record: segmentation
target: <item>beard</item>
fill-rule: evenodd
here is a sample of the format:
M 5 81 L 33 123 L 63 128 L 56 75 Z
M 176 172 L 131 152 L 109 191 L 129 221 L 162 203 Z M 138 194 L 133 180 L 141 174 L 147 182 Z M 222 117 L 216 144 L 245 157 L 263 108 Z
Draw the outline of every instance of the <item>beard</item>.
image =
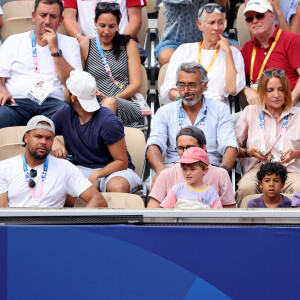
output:
M 31 156 L 37 160 L 42 160 L 40 161 L 47 159 L 45 158 L 49 155 L 50 151 L 45 152 L 47 153 L 41 155 L 36 152 L 38 151 L 33 151 L 28 147 L 27 146 L 27 150 Z
M 198 99 L 197 99 L 195 94 L 191 93 L 186 93 L 182 96 L 182 100 L 184 104 L 185 105 L 191 107 L 189 106 L 193 106 L 196 105 L 200 100 L 202 98 Z M 186 97 L 189 97 L 192 96 L 194 97 L 191 99 L 186 99 Z

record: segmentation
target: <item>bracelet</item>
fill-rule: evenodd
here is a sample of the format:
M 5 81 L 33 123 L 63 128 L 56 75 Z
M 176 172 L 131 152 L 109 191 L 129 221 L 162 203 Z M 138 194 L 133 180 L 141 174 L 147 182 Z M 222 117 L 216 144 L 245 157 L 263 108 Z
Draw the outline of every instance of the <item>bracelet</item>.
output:
M 224 169 L 229 173 L 229 170 L 226 166 L 222 165 L 223 166 L 219 166 Z
M 248 148 L 244 148 L 243 152 L 244 152 L 245 157 L 250 157 L 247 152 Z
M 77 33 L 77 36 L 76 34 L 75 38 L 78 42 L 78 38 L 83 35 L 79 34 L 81 33 Z

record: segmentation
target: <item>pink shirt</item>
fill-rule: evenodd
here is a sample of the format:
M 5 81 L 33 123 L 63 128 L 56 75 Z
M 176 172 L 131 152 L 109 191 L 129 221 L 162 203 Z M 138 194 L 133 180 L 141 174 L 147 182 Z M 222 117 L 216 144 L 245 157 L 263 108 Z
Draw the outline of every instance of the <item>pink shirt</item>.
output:
M 210 165 L 208 172 L 204 175 L 203 180 L 204 183 L 212 186 L 217 192 L 220 196 L 221 202 L 223 206 L 236 204 L 234 196 L 233 191 L 232 185 L 227 171 L 222 168 L 215 167 Z M 153 198 L 160 202 L 162 202 L 165 198 L 174 185 L 185 181 L 181 169 L 180 165 L 163 170 L 159 175 L 149 195 L 149 197 Z
M 284 142 L 283 152 L 289 149 L 293 149 L 300 150 L 300 108 L 296 107 L 292 107 L 289 111 L 286 111 L 281 114 L 278 124 L 267 109 L 263 109 L 265 124 L 264 134 L 265 138 L 265 153 L 271 152 L 275 159 L 281 155 L 278 150 L 281 136 L 282 126 L 283 120 L 286 115 L 288 115 L 288 121 L 286 134 Z M 236 125 L 235 130 L 238 143 L 240 147 L 254 148 L 255 146 L 259 151 L 261 146 L 260 137 L 260 129 L 259 106 L 255 105 L 248 105 L 243 111 Z M 296 173 L 300 173 L 300 159 L 294 159 L 285 165 L 288 172 Z M 243 170 L 246 174 L 258 161 L 258 158 L 245 158 L 243 162 Z

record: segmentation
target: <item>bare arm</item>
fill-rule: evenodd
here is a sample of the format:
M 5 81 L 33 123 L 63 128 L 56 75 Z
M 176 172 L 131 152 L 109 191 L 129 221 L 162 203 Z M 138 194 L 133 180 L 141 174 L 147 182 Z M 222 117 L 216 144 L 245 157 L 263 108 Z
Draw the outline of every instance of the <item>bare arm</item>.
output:
M 229 40 L 225 38 L 221 35 L 219 35 L 220 39 L 216 46 L 216 50 L 217 49 L 221 48 L 225 53 L 225 62 L 226 66 L 225 81 L 226 88 L 229 93 L 230 94 L 235 95 L 236 93 L 236 81 L 237 73 L 234 62 L 231 49 L 230 50 Z
M 147 208 L 161 208 L 160 206 L 160 202 L 155 199 L 150 197 L 149 204 L 148 202 Z
M 227 0 L 216 0 L 215 2 L 220 5 L 222 5 L 226 7 L 227 3 Z
M 2 15 L 0 15 L 0 29 L 2 26 Z
M 247 86 L 243 90 L 246 97 L 247 101 L 249 105 L 254 105 L 258 103 L 258 93 L 256 91 L 251 88 Z
M 2 77 L 1 79 L 0 77 L 0 105 L 3 106 L 7 101 L 11 101 L 11 102 L 15 103 L 15 101 L 6 88 L 5 85 L 6 78 Z
M 136 36 L 140 29 L 142 24 L 142 8 L 141 6 L 137 6 L 135 7 L 129 7 L 127 8 L 128 16 L 128 25 L 126 29 L 125 30 L 124 34 L 130 35 L 133 39 Z
M 76 34 L 80 34 L 79 39 L 78 37 L 78 42 L 80 42 L 87 39 L 87 40 L 93 38 L 90 36 L 83 36 L 82 33 L 81 29 L 77 21 L 77 9 L 73 8 L 65 8 L 64 11 L 64 25 L 66 29 L 68 35 L 75 38 L 78 35 Z
M 80 43 L 80 48 L 81 56 L 82 66 L 83 70 L 85 70 L 86 60 L 88 55 L 90 42 L 88 41 L 90 40 L 85 40 L 81 42 Z
M 105 177 L 115 172 L 127 169 L 128 167 L 128 159 L 126 147 L 125 138 L 122 138 L 122 139 L 113 144 L 107 146 L 112 157 L 113 157 L 113 161 L 104 167 L 99 170 L 94 171 L 90 176 L 89 179 L 97 188 L 98 182 L 98 178 Z
M 165 169 L 165 164 L 164 166 L 162 155 L 160 150 L 158 146 L 156 145 L 150 145 L 147 149 L 146 154 L 151 166 L 156 173 L 156 174 L 152 182 L 151 187 L 151 189 L 154 183 L 161 171 Z
M 300 98 L 300 68 L 299 66 L 296 70 L 299 76 L 298 80 L 292 92 L 292 97 L 293 105 L 298 102 L 298 101 Z
M 8 207 L 8 196 L 7 192 L 0 194 L 0 207 Z
M 128 59 L 129 84 L 122 92 L 114 96 L 124 99 L 128 99 L 134 95 L 136 93 L 140 91 L 142 78 L 141 63 L 138 49 L 137 44 L 135 41 L 131 40 L 127 43 L 126 48 Z
M 225 166 L 230 170 L 231 170 L 236 160 L 237 156 L 237 149 L 236 149 L 232 147 L 227 147 L 227 148 L 224 154 L 222 161 L 221 166 Z
M 80 198 L 86 202 L 87 202 L 86 208 L 87 207 L 107 207 L 107 203 L 105 199 L 102 195 L 97 189 L 96 187 L 92 186 L 91 186 L 83 192 L 80 196 Z
M 64 145 L 55 137 L 53 142 L 52 149 L 52 153 L 55 157 L 60 158 L 66 158 L 66 156 L 68 153 Z
M 70 66 L 63 56 L 63 53 L 62 56 L 53 57 L 53 60 L 55 65 L 56 71 L 61 82 L 62 82 L 65 86 L 67 78 L 70 76 L 70 72 L 75 69 L 74 68 Z M 48 46 L 49 49 L 51 53 L 55 53 L 59 50 L 56 32 L 53 29 L 49 28 L 44 28 L 48 31 L 47 32 L 43 34 L 41 42 L 47 42 Z
M 274 11 L 277 16 L 278 22 L 281 29 L 286 31 L 290 31 L 298 34 L 300 27 L 300 5 L 298 5 L 296 12 L 291 18 L 290 25 L 292 27 L 289 27 L 285 19 L 281 9 L 279 0 L 268 0 L 273 7 Z

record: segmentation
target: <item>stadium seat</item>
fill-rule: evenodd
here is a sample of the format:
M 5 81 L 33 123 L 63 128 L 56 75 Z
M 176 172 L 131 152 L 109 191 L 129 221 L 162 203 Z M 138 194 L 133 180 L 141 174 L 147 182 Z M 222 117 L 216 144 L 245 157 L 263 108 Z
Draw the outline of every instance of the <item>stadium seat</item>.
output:
M 140 92 L 144 97 L 146 99 L 147 94 L 148 90 L 148 81 L 147 72 L 144 66 L 142 64 L 142 82 Z
M 158 89 L 158 93 L 160 93 L 160 90 L 165 78 L 166 73 L 168 65 L 169 64 L 165 64 L 160 68 L 158 76 L 158 84 L 157 82 Z
M 141 197 L 137 195 L 133 194 L 121 193 L 103 192 L 105 193 L 101 193 L 104 197 L 107 202 L 108 206 L 108 208 L 114 208 L 118 209 L 123 208 L 130 208 L 141 209 L 145 208 L 144 203 Z M 83 207 L 87 204 L 82 199 L 78 198 L 77 198 L 75 202 L 74 208 L 75 207 Z
M 244 16 L 243 17 L 243 12 L 245 8 L 245 4 L 242 4 L 239 8 L 237 16 L 237 30 L 239 42 L 241 47 L 243 47 L 247 41 L 251 40 L 251 36 Z
M 12 144 L 5 144 L 0 146 L 0 161 L 3 160 L 16 156 L 25 152 L 25 148 L 23 143 L 14 143 Z
M 135 171 L 141 178 L 142 176 L 145 159 L 145 146 L 146 144 L 145 137 L 142 131 L 136 128 L 124 127 L 125 135 L 125 139 L 127 147 L 127 149 L 132 159 L 132 163 L 133 163 L 135 167 Z

